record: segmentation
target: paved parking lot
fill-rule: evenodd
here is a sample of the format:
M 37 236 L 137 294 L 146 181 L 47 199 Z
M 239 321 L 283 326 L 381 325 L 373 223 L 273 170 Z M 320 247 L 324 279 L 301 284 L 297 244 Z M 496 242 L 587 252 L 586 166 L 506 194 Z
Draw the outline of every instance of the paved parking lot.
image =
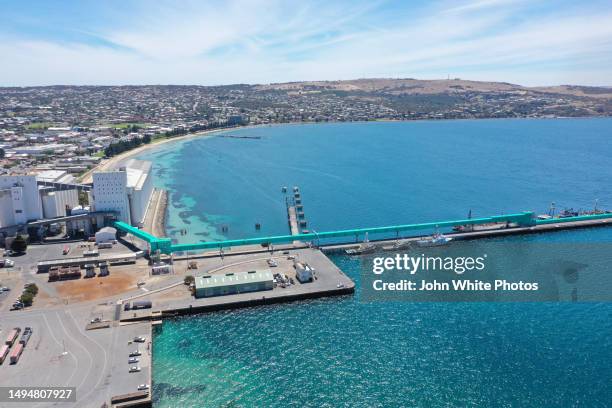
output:
M 4 386 L 76 386 L 77 403 L 63 403 L 59 404 L 45 403 L 34 404 L 28 403 L 11 403 L 11 406 L 60 407 L 99 407 L 114 395 L 135 392 L 139 384 L 150 384 L 150 374 L 151 358 L 149 353 L 151 336 L 150 324 L 143 323 L 86 331 L 85 326 L 96 313 L 92 307 L 83 307 L 70 310 L 29 311 L 17 314 L 0 314 L 0 336 L 3 341 L 12 327 L 19 327 L 23 330 L 27 325 L 33 328 L 33 334 L 17 365 L 11 365 L 6 362 L 0 366 L 0 383 Z M 138 348 L 141 352 L 138 365 L 142 368 L 140 372 L 129 374 L 128 353 Z M 146 336 L 146 343 L 130 343 L 135 336 Z
M 64 304 L 58 293 L 57 283 L 49 283 L 47 274 L 38 274 L 36 266 L 39 261 L 45 260 L 80 257 L 88 244 L 79 242 L 30 245 L 25 255 L 9 257 L 15 261 L 14 268 L 0 268 L 0 285 L 10 287 L 10 292 L 0 294 L 0 338 L 2 342 L 12 327 L 33 327 L 33 334 L 17 365 L 10 365 L 8 361 L 0 366 L 0 383 L 4 386 L 72 386 L 77 388 L 77 403 L 11 403 L 11 406 L 44 407 L 48 406 L 63 407 L 99 407 L 113 396 L 136 391 L 140 384 L 150 384 L 150 324 L 144 323 L 121 326 L 114 322 L 115 300 Z M 35 298 L 33 307 L 17 311 L 9 311 L 12 303 L 20 296 L 24 283 L 35 282 L 39 287 L 39 293 Z M 142 354 L 137 365 L 141 367 L 141 372 L 129 373 L 128 355 L 131 350 L 136 348 L 136 344 L 129 344 L 137 336 L 145 336 L 148 342 L 137 345 Z M 87 325 L 94 317 L 110 321 L 110 328 L 86 331 Z M 120 243 L 111 248 L 99 250 L 101 255 L 132 252 Z M 72 249 L 68 255 L 61 255 L 65 245 L 70 245 Z

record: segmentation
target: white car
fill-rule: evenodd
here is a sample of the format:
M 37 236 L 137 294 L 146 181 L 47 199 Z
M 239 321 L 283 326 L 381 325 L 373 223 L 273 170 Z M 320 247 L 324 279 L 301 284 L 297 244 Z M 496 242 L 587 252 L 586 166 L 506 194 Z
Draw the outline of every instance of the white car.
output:
M 137 389 L 139 391 L 147 390 L 149 389 L 149 385 L 147 384 L 140 384 Z
M 140 351 L 136 350 L 132 352 L 129 355 L 129 357 L 134 357 L 141 356 L 141 355 Z
M 129 371 L 131 373 L 136 372 L 140 372 L 141 370 L 142 369 L 138 366 L 132 366 Z
M 130 357 L 128 361 L 128 364 L 135 364 L 139 362 L 138 358 L 134 357 Z
M 142 336 L 136 336 L 138 337 L 134 337 L 133 341 L 138 343 L 142 343 L 146 342 L 146 338 Z
M 6 287 L 0 287 L 0 292 L 5 292 L 6 290 L 6 292 L 10 291 L 10 288 Z

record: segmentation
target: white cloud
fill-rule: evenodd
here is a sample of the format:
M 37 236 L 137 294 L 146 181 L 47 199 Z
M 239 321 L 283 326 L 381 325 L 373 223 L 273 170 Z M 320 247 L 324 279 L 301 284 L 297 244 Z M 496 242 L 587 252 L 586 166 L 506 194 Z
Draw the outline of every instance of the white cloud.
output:
M 572 14 L 555 12 L 531 16 L 523 9 L 517 15 L 517 6 L 527 8 L 529 3 L 521 4 L 504 0 L 480 0 L 449 8 L 439 4 L 422 13 L 422 17 L 381 14 L 374 3 L 358 6 L 329 3 L 295 3 L 235 0 L 227 3 L 187 3 L 178 8 L 172 3 L 162 4 L 138 17 L 129 19 L 128 24 L 108 32 L 97 30 L 94 34 L 118 47 L 47 41 L 33 41 L 13 36 L 0 38 L 0 55 L 6 56 L 0 66 L 0 83 L 4 85 L 81 84 L 200 84 L 257 83 L 304 80 L 391 76 L 430 78 L 449 75 L 472 79 L 495 80 L 534 85 L 565 83 L 612 85 L 612 11 L 582 8 Z

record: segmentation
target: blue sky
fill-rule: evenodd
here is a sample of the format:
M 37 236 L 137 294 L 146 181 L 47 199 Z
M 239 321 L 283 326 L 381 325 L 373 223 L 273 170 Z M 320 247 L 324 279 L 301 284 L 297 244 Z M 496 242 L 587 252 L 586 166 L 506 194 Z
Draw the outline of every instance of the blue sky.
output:
M 503 81 L 533 86 L 564 84 L 602 85 L 612 86 L 612 5 L 610 1 L 469 0 L 449 1 L 257 1 L 228 0 L 224 1 L 52 1 L 0 0 L 0 86 L 16 86 L 61 84 L 198 84 L 263 83 L 308 80 L 350 79 L 368 77 L 409 77 L 423 79 L 458 77 L 466 79 Z

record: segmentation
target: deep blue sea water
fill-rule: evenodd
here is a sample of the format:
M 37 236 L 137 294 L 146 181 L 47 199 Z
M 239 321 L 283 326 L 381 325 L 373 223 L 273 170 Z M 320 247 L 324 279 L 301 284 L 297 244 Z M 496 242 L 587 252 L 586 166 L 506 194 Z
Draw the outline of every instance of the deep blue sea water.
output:
M 612 307 L 609 303 L 579 304 L 362 303 L 358 290 L 355 296 L 241 310 L 166 321 L 155 341 L 154 392 L 159 407 L 289 406 L 612 406 Z M 288 233 L 282 186 L 300 185 L 309 229 L 324 230 L 464 218 L 470 208 L 475 216 L 534 210 L 543 213 L 553 201 L 557 207 L 592 208 L 596 198 L 602 206 L 612 207 L 612 119 L 568 119 L 564 120 L 504 120 L 361 123 L 274 126 L 228 131 L 229 135 L 258 136 L 262 139 L 200 138 L 164 145 L 140 157 L 154 160 L 155 184 L 170 191 L 169 234 L 178 242 Z M 537 242 L 612 242 L 612 229 L 608 228 L 509 238 Z M 332 261 L 359 283 L 360 259 L 337 256 Z M 254 223 L 262 223 L 262 231 L 255 231 Z

